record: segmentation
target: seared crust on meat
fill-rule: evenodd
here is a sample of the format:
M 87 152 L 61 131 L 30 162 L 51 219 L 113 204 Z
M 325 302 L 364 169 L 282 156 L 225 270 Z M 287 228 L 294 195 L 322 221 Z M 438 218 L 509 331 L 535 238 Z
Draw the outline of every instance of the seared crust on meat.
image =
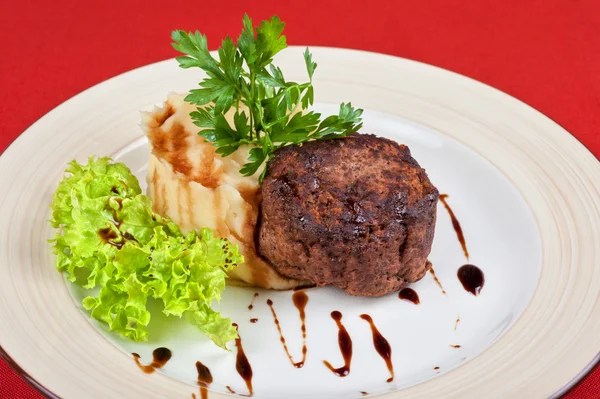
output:
M 425 275 L 429 267 L 427 260 L 434 234 L 438 191 L 430 182 L 425 172 L 411 156 L 409 148 L 387 139 L 365 134 L 356 134 L 346 138 L 309 142 L 300 147 L 290 146 L 279 149 L 270 163 L 262 187 L 262 207 L 257 233 L 259 253 L 271 262 L 279 273 L 292 278 L 311 281 L 318 285 L 334 285 L 354 295 L 379 296 L 395 291 Z

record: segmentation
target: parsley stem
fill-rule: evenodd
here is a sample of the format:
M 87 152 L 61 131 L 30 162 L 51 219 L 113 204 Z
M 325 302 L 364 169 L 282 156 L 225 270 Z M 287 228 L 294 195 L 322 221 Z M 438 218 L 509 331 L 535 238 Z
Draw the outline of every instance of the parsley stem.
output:
M 251 99 L 251 103 L 255 103 L 256 99 L 255 90 L 255 81 L 256 77 L 254 72 L 252 71 L 251 70 L 250 77 L 251 86 L 250 91 Z M 251 107 L 250 110 L 250 129 L 249 133 L 250 135 L 250 140 L 254 139 L 253 138 L 253 132 L 255 128 L 254 115 L 253 116 L 254 112 Z M 258 139 L 258 131 L 256 135 Z

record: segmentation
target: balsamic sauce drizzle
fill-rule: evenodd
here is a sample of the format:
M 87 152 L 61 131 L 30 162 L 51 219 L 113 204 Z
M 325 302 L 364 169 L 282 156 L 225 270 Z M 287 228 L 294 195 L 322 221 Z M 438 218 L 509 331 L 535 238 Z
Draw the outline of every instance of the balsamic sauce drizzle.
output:
M 119 238 L 119 234 L 117 233 L 109 227 L 98 230 L 98 234 L 102 239 L 104 241 L 109 244 L 114 246 L 118 249 L 121 249 L 125 243 L 125 239 L 119 242 L 113 241 L 118 238 Z
M 200 387 L 200 393 L 201 399 L 208 399 L 208 389 L 210 385 L 213 381 L 213 378 L 209 368 L 199 361 L 196 361 L 196 365 L 198 376 L 197 380 Z
M 109 227 L 100 229 L 97 233 L 101 237 L 103 241 L 115 247 L 120 250 L 125 244 L 126 240 L 130 240 L 137 241 L 130 233 L 126 232 L 122 234 L 122 238 L 120 242 L 113 241 L 121 236 Z M 110 209 L 112 213 L 114 226 L 118 229 L 122 222 L 118 219 L 117 214 L 115 209 L 111 207 L 107 204 L 105 209 Z M 122 209 L 122 198 L 116 198 L 115 200 L 119 206 L 119 210 Z M 119 194 L 115 186 L 110 190 L 115 194 Z
M 411 302 L 416 305 L 420 304 L 420 300 L 418 295 L 417 292 L 410 288 L 403 288 L 399 293 L 398 295 L 399 299 L 404 300 Z
M 253 297 L 249 305 L 248 306 L 248 310 L 252 310 L 254 306 L 253 307 L 254 302 L 259 295 L 259 294 L 260 293 L 256 292 Z
M 246 384 L 250 396 L 254 395 L 253 394 L 252 381 L 253 373 L 252 368 L 244 351 L 242 344 L 241 338 L 238 331 L 238 338 L 235 339 L 235 345 L 237 350 L 236 361 L 236 369 L 238 373 L 242 378 Z M 238 325 L 235 323 L 231 324 L 238 330 Z
M 229 386 L 226 386 L 226 388 L 230 393 L 235 394 L 237 393 Z
M 140 359 L 140 355 L 136 353 L 132 353 L 132 355 L 136 364 L 144 373 L 148 374 L 152 374 L 158 369 L 162 368 L 171 358 L 172 354 L 170 350 L 161 346 L 153 351 L 153 361 L 148 365 L 142 365 L 139 360 Z
M 392 350 L 390 345 L 386 338 L 381 335 L 374 323 L 370 315 L 366 314 L 363 314 L 359 316 L 364 320 L 365 320 L 369 323 L 371 328 L 373 340 L 373 344 L 375 348 L 378 353 L 384 360 L 389 371 L 391 375 L 387 380 L 388 384 L 394 380 L 394 370 L 392 360 Z
M 328 368 L 335 374 L 340 377 L 346 377 L 350 372 L 350 368 L 352 356 L 352 340 L 345 327 L 341 322 L 342 316 L 341 312 L 337 311 L 333 311 L 331 314 L 332 319 L 334 319 L 337 325 L 339 330 L 338 337 L 338 342 L 341 354 L 344 360 L 344 366 L 338 368 L 334 368 L 328 361 L 324 360 L 323 362 L 327 368 Z
M 306 335 L 306 327 L 305 320 L 306 316 L 305 311 L 306 304 L 308 303 L 308 297 L 304 291 L 297 291 L 292 294 L 292 299 L 295 306 L 298 309 L 301 321 L 301 327 L 303 343 L 302 348 L 302 360 L 298 362 L 294 362 L 293 358 L 289 350 L 284 336 L 282 332 L 280 324 L 271 299 L 267 299 L 267 304 L 270 308 L 272 315 L 280 337 L 280 341 L 288 358 L 293 366 L 297 368 L 302 368 L 306 360 L 307 352 Z
M 447 294 L 441 283 L 437 277 L 433 268 L 432 266 L 429 270 L 429 271 L 433 277 L 435 281 L 442 291 L 443 294 L 446 295 L 448 295 Z
M 469 260 L 469 255 L 466 244 L 463 232 L 460 224 L 454 213 L 451 208 L 447 203 L 446 198 L 448 198 L 448 194 L 441 194 L 438 199 L 441 201 L 449 215 L 451 219 L 454 230 L 463 250 L 463 252 L 467 260 Z

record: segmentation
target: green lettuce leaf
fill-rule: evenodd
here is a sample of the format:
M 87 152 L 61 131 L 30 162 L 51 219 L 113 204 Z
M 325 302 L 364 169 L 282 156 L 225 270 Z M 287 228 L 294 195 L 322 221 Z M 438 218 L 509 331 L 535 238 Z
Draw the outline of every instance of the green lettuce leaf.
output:
M 136 341 L 148 340 L 147 327 L 152 317 L 146 307 L 148 296 L 163 302 L 163 313 L 180 317 L 185 316 L 221 348 L 238 335 L 230 320 L 211 308 L 212 301 L 220 301 L 225 285 L 226 272 L 244 261 L 237 247 L 226 240 L 215 237 L 208 228 L 184 236 L 171 220 L 153 212 L 151 200 L 141 193 L 138 181 L 125 165 L 111 162 L 109 158 L 92 158 L 84 165 L 72 161 L 66 171 L 68 175 L 61 181 L 53 197 L 50 224 L 59 230 L 51 241 L 58 271 L 64 271 L 71 282 L 80 283 L 87 289 L 101 286 L 98 296 L 88 296 L 83 301 L 83 305 L 95 319 L 105 322 L 111 330 Z

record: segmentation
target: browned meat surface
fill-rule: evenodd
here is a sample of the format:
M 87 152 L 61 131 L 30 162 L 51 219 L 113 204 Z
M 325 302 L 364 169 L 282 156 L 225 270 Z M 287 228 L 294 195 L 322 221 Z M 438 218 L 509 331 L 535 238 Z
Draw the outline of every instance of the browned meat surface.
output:
M 357 134 L 347 138 L 310 142 L 301 147 L 291 146 L 280 149 L 270 163 L 262 188 L 263 203 L 257 233 L 260 254 L 269 260 L 280 274 L 293 278 L 311 281 L 318 285 L 334 285 L 354 295 L 379 296 L 395 291 L 424 277 L 429 267 L 427 260 L 434 234 L 438 191 L 430 182 L 425 172 L 411 156 L 408 147 L 373 135 Z

